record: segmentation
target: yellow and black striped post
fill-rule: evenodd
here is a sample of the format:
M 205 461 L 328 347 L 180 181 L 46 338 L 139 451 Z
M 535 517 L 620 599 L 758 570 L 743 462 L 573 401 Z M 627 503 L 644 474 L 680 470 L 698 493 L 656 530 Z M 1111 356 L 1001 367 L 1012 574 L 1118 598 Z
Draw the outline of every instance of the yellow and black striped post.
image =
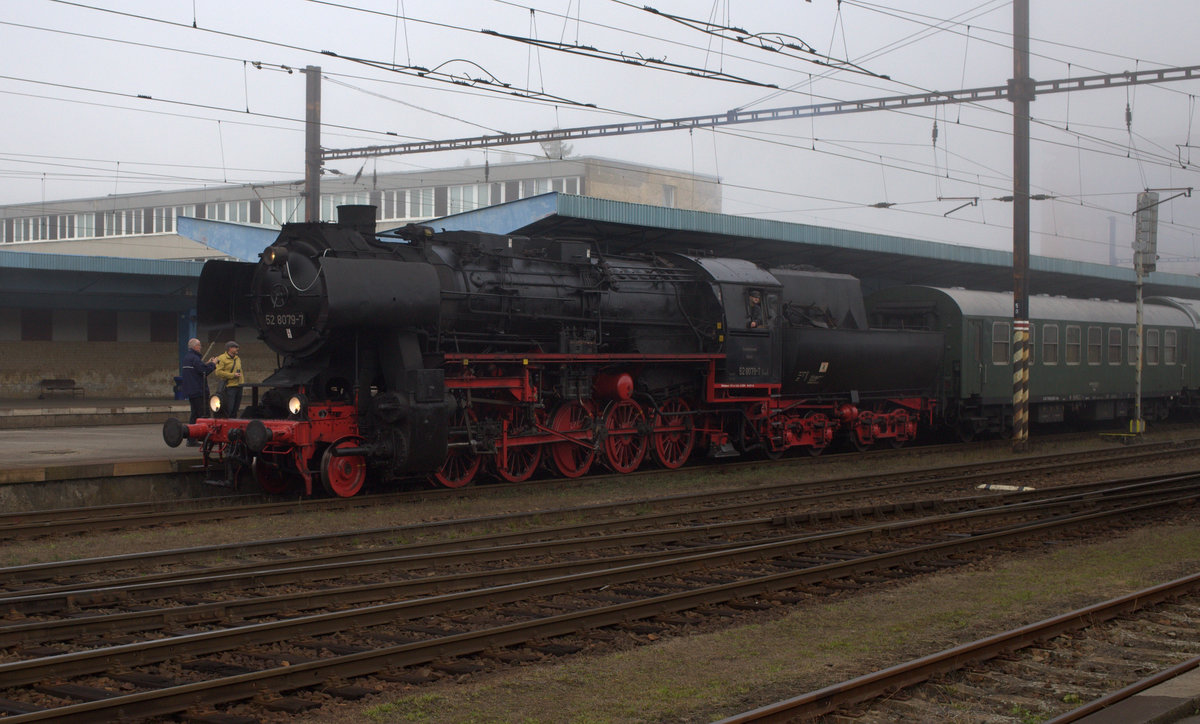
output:
M 1013 384 L 1014 417 L 1013 422 L 1013 443 L 1015 448 L 1021 448 L 1027 445 L 1029 426 L 1028 402 L 1029 394 L 1029 319 L 1014 319 Z
M 1009 83 L 1009 97 L 1013 104 L 1013 204 L 1013 272 L 1014 284 L 1013 313 L 1014 363 L 1013 426 L 1013 448 L 1015 452 L 1024 452 L 1028 449 L 1029 313 L 1029 232 L 1030 172 L 1029 165 L 1030 126 L 1029 107 L 1034 97 L 1034 86 L 1029 74 L 1029 0 L 1013 0 L 1013 44 L 1014 74 Z

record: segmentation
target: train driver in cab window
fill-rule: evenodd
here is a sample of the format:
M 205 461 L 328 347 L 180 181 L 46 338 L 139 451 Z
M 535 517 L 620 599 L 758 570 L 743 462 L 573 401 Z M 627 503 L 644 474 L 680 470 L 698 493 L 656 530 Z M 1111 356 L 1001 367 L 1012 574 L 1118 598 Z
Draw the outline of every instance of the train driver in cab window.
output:
M 763 310 L 761 290 L 752 289 L 748 291 L 747 308 L 747 324 L 749 328 L 761 328 L 765 326 L 765 315 Z

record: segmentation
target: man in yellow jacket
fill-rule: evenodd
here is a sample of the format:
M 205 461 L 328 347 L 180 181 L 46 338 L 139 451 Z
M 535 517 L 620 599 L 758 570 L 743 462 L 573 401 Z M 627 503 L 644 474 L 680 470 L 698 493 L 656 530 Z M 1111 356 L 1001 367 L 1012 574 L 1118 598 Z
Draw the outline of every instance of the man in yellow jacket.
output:
M 228 341 L 226 345 L 226 352 L 215 358 L 215 368 L 212 374 L 216 375 L 224 383 L 225 391 L 222 395 L 222 405 L 221 414 L 230 418 L 237 417 L 242 397 L 243 374 L 242 361 L 238 355 L 239 345 L 234 341 Z

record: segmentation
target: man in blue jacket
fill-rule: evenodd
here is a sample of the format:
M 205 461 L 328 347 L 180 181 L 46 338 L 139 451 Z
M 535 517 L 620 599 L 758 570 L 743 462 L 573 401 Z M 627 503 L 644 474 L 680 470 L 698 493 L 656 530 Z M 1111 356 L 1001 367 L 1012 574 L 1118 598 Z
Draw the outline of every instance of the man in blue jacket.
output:
M 181 366 L 182 378 L 182 391 L 189 401 L 191 412 L 189 422 L 193 424 L 205 413 L 207 390 L 206 376 L 215 369 L 215 363 L 210 361 L 203 361 L 200 353 L 201 343 L 199 339 L 193 338 L 188 341 L 188 350 L 185 355 Z M 198 446 L 199 442 L 193 439 L 188 439 L 187 446 Z

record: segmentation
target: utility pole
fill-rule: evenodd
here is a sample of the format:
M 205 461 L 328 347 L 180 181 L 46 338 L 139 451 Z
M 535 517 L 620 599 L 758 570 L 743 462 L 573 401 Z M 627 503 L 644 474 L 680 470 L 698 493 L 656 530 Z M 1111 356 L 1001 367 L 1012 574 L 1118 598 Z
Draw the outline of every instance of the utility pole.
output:
M 310 66 L 305 67 L 306 81 L 306 113 L 305 132 L 306 136 L 305 155 L 305 221 L 311 222 L 320 221 L 320 179 L 322 164 L 320 141 L 321 89 L 321 73 L 320 66 Z
M 1144 278 L 1146 273 L 1156 270 L 1156 238 L 1158 202 L 1159 197 L 1156 192 L 1146 191 L 1138 195 L 1135 215 L 1134 262 L 1136 277 L 1136 326 L 1137 348 L 1135 370 L 1135 410 L 1134 417 L 1130 422 L 1130 432 L 1139 435 L 1145 432 L 1145 423 L 1142 407 L 1142 380 L 1144 360 L 1144 315 L 1143 296 Z
M 1136 331 L 1137 345 L 1135 371 L 1135 412 L 1130 424 L 1130 432 L 1137 435 L 1144 433 L 1145 425 L 1142 408 L 1142 386 L 1144 343 L 1144 324 L 1143 289 L 1145 274 L 1156 271 L 1158 211 L 1159 204 L 1184 196 L 1190 197 L 1193 189 L 1187 187 L 1159 189 L 1165 191 L 1179 191 L 1174 195 L 1162 201 L 1157 190 L 1148 189 L 1138 195 L 1135 213 L 1135 234 L 1132 246 L 1134 251 L 1133 260 L 1136 276 Z
M 1014 0 L 1013 39 L 1013 53 L 1014 76 L 1009 82 L 1009 98 L 1013 105 L 1013 174 L 1014 178 L 1013 247 L 1013 273 L 1014 285 L 1013 308 L 1013 452 L 1023 452 L 1028 448 L 1029 409 L 1029 300 L 1030 166 L 1030 103 L 1034 97 L 1034 84 L 1029 75 L 1029 0 Z
M 1138 195 L 1135 214 L 1134 263 L 1136 275 L 1136 322 L 1137 350 L 1135 370 L 1135 414 L 1130 423 L 1130 432 L 1139 435 L 1145 432 L 1145 424 L 1142 408 L 1142 383 L 1144 343 L 1143 339 L 1144 331 L 1143 285 L 1145 274 L 1156 270 L 1157 250 L 1156 242 L 1159 193 L 1152 191 L 1145 191 Z

